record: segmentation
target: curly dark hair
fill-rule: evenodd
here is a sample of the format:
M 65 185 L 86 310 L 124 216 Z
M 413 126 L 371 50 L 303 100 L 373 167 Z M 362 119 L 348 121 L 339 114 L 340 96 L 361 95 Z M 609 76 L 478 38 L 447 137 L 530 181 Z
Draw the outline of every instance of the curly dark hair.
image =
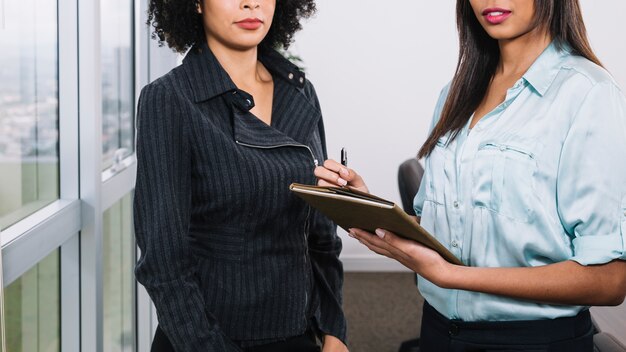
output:
M 160 45 L 166 44 L 176 52 L 183 53 L 189 48 L 206 40 L 202 19 L 202 15 L 197 12 L 197 8 L 201 0 L 150 0 L 149 4 L 147 24 L 155 28 L 151 37 L 158 40 Z M 267 35 L 259 45 L 263 47 L 287 49 L 292 42 L 294 34 L 302 28 L 301 19 L 311 17 L 316 11 L 315 0 L 276 0 L 276 6 L 272 25 Z

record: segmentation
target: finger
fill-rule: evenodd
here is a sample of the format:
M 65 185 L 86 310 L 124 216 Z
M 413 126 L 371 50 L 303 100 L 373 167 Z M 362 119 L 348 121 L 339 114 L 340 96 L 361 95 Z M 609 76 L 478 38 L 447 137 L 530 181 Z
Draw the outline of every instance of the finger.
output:
M 324 167 L 337 173 L 343 178 L 351 182 L 356 174 L 356 173 L 347 168 L 347 167 L 332 159 L 327 159 L 324 163 Z
M 356 239 L 362 244 L 372 251 L 378 254 L 383 255 L 389 258 L 397 261 L 404 266 L 411 270 L 415 272 L 416 271 L 413 267 L 411 261 L 407 258 L 402 255 L 398 255 L 391 252 L 386 249 L 376 246 L 370 242 L 366 240 L 359 240 L 356 236 L 350 235 Z
M 376 235 L 392 247 L 397 249 L 405 253 L 409 257 L 414 254 L 416 250 L 426 249 L 427 247 L 415 241 L 406 239 L 401 237 L 390 231 L 382 229 L 376 229 Z
M 328 159 L 324 161 L 323 166 L 324 167 L 335 172 L 340 173 L 340 171 L 343 167 L 343 169 L 347 168 L 335 160 L 333 159 Z
M 355 236 L 359 239 L 367 242 L 374 246 L 384 249 L 391 253 L 394 257 L 403 258 L 409 261 L 410 255 L 406 251 L 408 246 L 401 246 L 399 248 L 390 243 L 379 235 L 375 234 L 359 229 L 352 229 Z M 385 237 L 389 236 L 388 239 L 391 239 L 393 234 L 387 230 Z M 393 243 L 398 244 L 398 242 L 396 241 Z M 380 232 L 380 228 L 376 230 Z M 417 242 L 411 241 L 409 241 L 415 243 Z
M 328 182 L 322 179 L 319 179 L 317 185 L 323 187 L 336 187 L 339 185 L 332 183 Z
M 358 240 L 369 248 L 376 251 L 376 252 L 383 251 L 390 254 L 393 258 L 393 253 L 391 253 L 392 247 L 383 241 L 374 234 L 364 230 L 360 229 L 350 229 L 350 235 Z
M 346 186 L 348 183 L 348 181 L 340 177 L 338 173 L 324 167 L 315 167 L 314 174 L 318 179 L 322 179 L 336 186 Z
M 360 243 L 365 246 L 370 250 L 380 255 L 382 255 L 388 257 L 392 259 L 395 259 L 391 253 L 385 249 L 372 245 L 371 243 L 364 240 L 361 240 L 355 237 L 354 238 Z
M 390 245 L 389 250 L 393 254 L 396 250 L 402 253 L 407 262 L 412 263 L 424 262 L 424 260 L 429 263 L 440 264 L 445 261 L 441 255 L 435 250 L 415 241 L 402 238 L 395 234 L 385 230 L 381 230 L 384 232 L 383 240 Z M 414 266 L 414 271 L 419 271 L 420 269 Z M 382 231 L 377 228 L 378 233 Z
M 355 184 L 358 188 L 364 185 L 363 179 L 352 169 L 349 168 L 332 159 L 329 159 L 324 162 L 324 167 L 333 171 L 337 173 L 344 179 Z

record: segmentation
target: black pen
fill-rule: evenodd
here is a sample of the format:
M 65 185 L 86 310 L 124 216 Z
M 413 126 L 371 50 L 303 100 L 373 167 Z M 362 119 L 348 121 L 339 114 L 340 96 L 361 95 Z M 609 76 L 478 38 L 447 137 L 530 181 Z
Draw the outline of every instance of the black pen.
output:
M 345 147 L 344 146 L 341 150 L 341 165 L 347 167 L 347 161 L 348 163 L 347 156 L 347 151 Z

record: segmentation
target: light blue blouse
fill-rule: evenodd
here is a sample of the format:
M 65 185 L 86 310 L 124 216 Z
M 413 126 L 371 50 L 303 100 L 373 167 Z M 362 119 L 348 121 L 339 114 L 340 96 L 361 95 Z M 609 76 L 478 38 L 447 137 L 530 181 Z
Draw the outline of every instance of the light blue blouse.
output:
M 443 136 L 425 163 L 425 173 L 413 205 L 417 214 L 422 217 L 421 224 L 467 265 L 479 267 L 533 267 L 569 260 L 585 265 L 606 263 L 615 259 L 626 259 L 626 99 L 612 78 L 604 69 L 581 57 L 570 54 L 568 50 L 558 50 L 553 42 L 540 56 L 521 79 L 507 91 L 505 101 L 484 117 L 469 131 L 469 123 L 453 141 Z M 468 321 L 495 320 L 523 320 L 574 316 L 585 307 L 543 304 L 474 292 L 442 289 L 420 277 L 419 288 L 426 301 L 448 318 Z M 448 92 L 447 86 L 442 92 L 435 109 L 433 124 L 438 120 Z

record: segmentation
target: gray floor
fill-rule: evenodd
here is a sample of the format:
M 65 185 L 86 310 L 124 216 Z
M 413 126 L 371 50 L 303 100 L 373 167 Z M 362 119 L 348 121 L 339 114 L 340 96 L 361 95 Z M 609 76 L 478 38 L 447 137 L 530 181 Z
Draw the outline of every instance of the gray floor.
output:
M 348 323 L 348 330 L 349 348 L 351 352 L 397 352 L 402 341 L 415 338 L 419 335 L 423 300 L 416 287 L 414 274 L 408 273 L 346 273 L 344 281 L 344 309 Z

